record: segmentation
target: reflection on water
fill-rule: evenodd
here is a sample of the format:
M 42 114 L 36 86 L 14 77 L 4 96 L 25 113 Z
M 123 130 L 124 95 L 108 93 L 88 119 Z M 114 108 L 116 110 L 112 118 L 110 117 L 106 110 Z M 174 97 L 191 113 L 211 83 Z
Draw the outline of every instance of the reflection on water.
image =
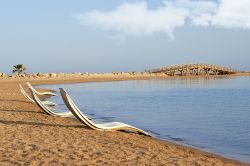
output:
M 136 126 L 150 132 L 156 136 L 162 139 L 172 140 L 201 148 L 205 150 L 244 161 L 250 162 L 250 77 L 217 77 L 213 78 L 204 78 L 155 80 L 128 81 L 97 83 L 90 83 L 63 85 L 47 85 L 42 87 L 58 90 L 60 86 L 67 90 L 81 110 L 96 121 L 102 122 L 111 121 L 119 121 Z M 65 111 L 66 109 L 60 97 L 54 99 L 54 101 L 60 104 L 55 109 Z

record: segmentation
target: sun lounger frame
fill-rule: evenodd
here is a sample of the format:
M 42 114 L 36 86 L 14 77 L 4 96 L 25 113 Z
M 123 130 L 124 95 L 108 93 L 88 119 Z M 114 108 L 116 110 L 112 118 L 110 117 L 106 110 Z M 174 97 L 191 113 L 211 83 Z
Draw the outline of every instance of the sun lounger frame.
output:
M 19 84 L 19 88 L 24 97 L 32 103 L 36 103 L 35 102 L 25 91 L 21 85 L 22 84 Z M 42 101 L 45 105 L 52 106 L 56 106 L 57 104 L 50 101 L 44 100 L 46 101 Z
M 57 94 L 50 92 L 39 92 L 34 89 L 28 81 L 27 83 L 28 87 L 37 94 L 40 95 L 46 95 L 53 96 L 57 96 Z
M 83 114 L 75 104 L 71 98 L 66 91 L 62 88 L 60 88 L 60 92 L 63 100 L 65 104 L 75 117 L 81 122 L 91 128 L 95 130 L 108 131 L 118 131 L 120 130 L 125 131 L 136 132 L 144 135 L 151 136 L 150 134 L 142 130 L 124 123 L 118 122 L 105 123 L 101 124 L 96 124 L 89 119 Z
M 30 91 L 35 102 L 43 111 L 49 115 L 55 116 L 66 117 L 72 117 L 73 115 L 70 111 L 64 112 L 58 113 L 60 112 L 55 112 L 48 108 L 49 107 L 45 105 L 39 98 L 36 93 L 36 92 L 31 89 L 30 90 Z

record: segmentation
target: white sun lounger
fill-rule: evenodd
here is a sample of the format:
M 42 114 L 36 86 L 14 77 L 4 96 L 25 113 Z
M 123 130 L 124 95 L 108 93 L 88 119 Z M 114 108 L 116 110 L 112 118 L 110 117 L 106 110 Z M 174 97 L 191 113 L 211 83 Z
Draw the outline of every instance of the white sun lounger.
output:
M 32 103 L 35 103 L 35 101 L 28 95 L 20 84 L 19 85 L 20 90 L 24 97 Z M 41 101 L 46 105 L 51 106 L 55 106 L 58 105 L 50 101 L 44 100 L 46 101 Z
M 46 107 L 46 103 L 45 105 L 38 97 L 36 93 L 36 92 L 31 89 L 30 90 L 30 91 L 35 102 L 41 109 L 49 115 L 55 116 L 66 117 L 70 117 L 74 115 L 69 111 L 65 112 L 64 112 L 58 113 L 60 112 L 55 112 L 49 109 L 47 105 Z
M 34 89 L 30 84 L 31 83 L 27 82 L 28 87 L 37 94 L 40 95 L 45 95 L 54 96 L 58 96 L 54 93 L 50 92 L 39 92 Z
M 124 123 L 118 122 L 111 122 L 107 123 L 97 124 L 93 122 L 89 119 L 80 111 L 71 98 L 66 91 L 62 88 L 60 88 L 60 92 L 62 97 L 65 104 L 78 120 L 89 127 L 95 130 L 106 131 L 116 131 L 120 130 L 125 131 L 136 132 L 144 135 L 151 136 L 150 134 L 142 130 Z

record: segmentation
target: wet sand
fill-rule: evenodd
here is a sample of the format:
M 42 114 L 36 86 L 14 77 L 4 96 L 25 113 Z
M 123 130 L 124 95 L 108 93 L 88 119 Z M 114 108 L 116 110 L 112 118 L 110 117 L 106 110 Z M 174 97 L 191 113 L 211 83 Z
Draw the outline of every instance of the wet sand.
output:
M 242 163 L 198 150 L 166 141 L 162 141 L 158 139 L 131 133 L 117 132 L 104 132 L 92 130 L 82 124 L 75 119 L 49 116 L 42 112 L 40 108 L 34 104 L 29 103 L 22 95 L 19 91 L 18 83 L 24 84 L 28 80 L 32 85 L 45 84 L 74 83 L 79 82 L 107 81 L 126 80 L 121 78 L 104 78 L 106 79 L 98 78 L 46 78 L 42 79 L 8 78 L 0 78 L 0 165 L 246 165 Z M 147 79 L 149 78 L 135 77 L 133 79 Z M 24 86 L 26 90 L 28 86 Z

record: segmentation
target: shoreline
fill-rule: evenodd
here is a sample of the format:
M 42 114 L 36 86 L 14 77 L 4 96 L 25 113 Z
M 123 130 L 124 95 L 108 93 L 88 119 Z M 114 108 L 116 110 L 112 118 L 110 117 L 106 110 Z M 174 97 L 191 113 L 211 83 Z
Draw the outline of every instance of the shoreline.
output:
M 231 77 L 250 77 L 250 74 L 243 73 L 243 74 L 224 75 L 212 75 L 206 76 L 202 75 L 198 76 L 169 76 L 171 77 L 160 76 L 152 78 L 135 78 L 131 79 L 127 78 L 119 80 L 101 80 L 78 82 L 73 82 L 77 84 L 80 83 L 86 83 L 105 82 L 124 81 L 128 81 L 145 80 L 149 80 L 160 79 L 158 80 L 165 79 L 205 79 L 203 78 L 210 79 L 221 79 Z M 214 152 L 209 152 L 199 147 L 195 147 L 195 146 L 172 140 L 164 139 L 152 136 L 153 139 L 164 142 L 172 143 L 173 145 L 180 146 L 180 148 L 189 148 L 193 150 L 196 150 L 209 155 L 213 155 L 213 156 L 228 160 L 230 160 L 238 162 L 241 164 L 250 164 L 250 163 L 245 163 L 242 161 L 225 156 L 221 155 L 223 154 L 218 154 Z M 67 84 L 73 84 L 72 82 L 69 82 L 65 83 L 53 83 L 54 85 Z M 35 86 L 44 85 L 53 85 L 51 84 L 38 84 Z M 47 89 L 48 90 L 53 92 L 55 90 Z
M 68 77 L 42 77 L 34 78 L 18 77 L 14 78 L 8 77 L 0 77 L 0 82 L 4 81 L 5 82 L 11 82 L 15 80 L 15 81 L 20 83 L 29 81 L 36 85 L 57 84 L 77 83 L 98 82 L 122 81 L 137 80 L 142 80 L 163 79 L 216 79 L 232 77 L 250 77 L 250 72 L 248 73 L 240 73 L 228 75 L 205 75 L 191 76 L 193 75 L 185 76 L 168 76 L 164 74 L 156 75 L 149 75 L 145 76 L 145 75 L 125 76 L 120 75 L 120 76 L 116 75 L 108 76 L 104 76 L 103 74 L 99 74 L 91 76 L 77 76 L 79 75 Z
M 201 149 L 187 145 L 172 141 L 166 140 L 162 140 L 158 138 L 149 138 L 135 134 L 130 134 L 119 132 L 101 132 L 89 130 L 83 132 L 91 133 L 95 133 L 97 135 L 96 137 L 104 135 L 109 137 L 113 140 L 116 140 L 116 137 L 122 136 L 130 140 L 131 137 L 138 141 L 138 139 L 143 142 L 146 143 L 150 142 L 150 147 L 153 149 L 154 146 L 158 145 L 156 150 L 160 150 L 165 151 L 163 152 L 159 151 L 161 157 L 158 159 L 160 163 L 166 164 L 164 159 L 167 157 L 166 155 L 171 158 L 171 154 L 165 152 L 170 148 L 171 149 L 177 151 L 172 154 L 176 159 L 171 159 L 172 163 L 186 164 L 189 163 L 189 159 L 193 165 L 196 161 L 197 163 L 204 164 L 208 162 L 213 163 L 216 165 L 249 165 L 249 163 L 245 163 L 232 159 L 208 152 L 202 151 Z M 27 105 L 32 106 L 32 110 L 25 113 L 32 115 L 32 111 L 37 110 L 34 112 L 41 112 L 41 110 L 35 105 L 26 102 L 24 105 L 20 103 L 20 101 L 25 102 L 25 100 L 19 92 L 18 94 L 18 83 L 24 83 L 28 81 L 34 85 L 57 84 L 77 83 L 100 82 L 114 81 L 137 80 L 162 79 L 168 79 L 172 77 L 134 77 L 132 78 L 88 78 L 90 79 L 82 78 L 69 78 L 37 79 L 27 79 L 21 78 L 15 79 L 11 78 L 7 79 L 0 79 L 0 87 L 5 87 L 5 89 L 1 89 L 0 93 L 1 98 L 0 103 L 0 116 L 2 112 L 8 112 L 11 117 L 11 112 L 4 110 L 11 110 L 3 107 L 4 103 L 2 102 L 11 102 L 3 98 L 2 93 L 7 93 L 8 88 L 12 88 L 15 93 L 13 94 L 18 95 L 18 100 L 15 100 L 16 104 L 14 109 L 10 109 L 13 111 L 17 111 L 19 109 L 23 110 L 27 109 Z M 50 118 L 54 119 L 56 121 L 67 121 L 65 120 L 74 121 L 78 126 L 78 131 L 85 128 L 79 122 L 75 120 L 63 119 L 59 117 L 50 117 L 46 116 L 45 119 Z M 11 123 L 6 123 L 6 119 L 2 120 L 2 115 L 0 122 L 0 126 Z M 146 159 L 142 158 L 139 163 L 146 163 Z M 14 95 L 10 93 L 10 98 L 14 98 Z M 134 149 L 127 149 L 126 153 L 130 152 L 130 151 Z M 0 141 L 2 146 L 2 141 L 4 142 L 3 137 Z M 0 164 L 3 156 L 0 155 Z M 132 145 L 139 142 L 134 141 L 136 142 L 132 142 Z M 73 150 L 79 150 L 76 146 Z M 106 162 L 115 164 L 114 162 L 106 161 Z M 5 133 L 5 130 L 1 131 L 2 129 L 0 131 L 1 132 Z M 79 135 L 74 135 L 75 137 L 79 137 Z M 129 163 L 128 161 L 124 161 L 124 163 Z M 178 76 L 175 78 L 183 78 Z M 143 155 L 147 152 L 143 151 Z M 114 157 L 112 154 L 110 158 Z M 200 78 L 199 76 L 194 78 Z M 36 118 L 40 120 L 38 116 Z M 63 131 L 67 133 L 69 131 Z M 122 145 L 118 145 L 119 148 Z M 2 149 L 4 151 L 3 147 L 0 151 L 0 153 Z M 138 155 L 133 157 L 139 157 Z M 43 132 L 47 134 L 44 130 Z M 184 77 L 189 78 L 191 77 Z M 27 88 L 27 86 L 24 87 Z

